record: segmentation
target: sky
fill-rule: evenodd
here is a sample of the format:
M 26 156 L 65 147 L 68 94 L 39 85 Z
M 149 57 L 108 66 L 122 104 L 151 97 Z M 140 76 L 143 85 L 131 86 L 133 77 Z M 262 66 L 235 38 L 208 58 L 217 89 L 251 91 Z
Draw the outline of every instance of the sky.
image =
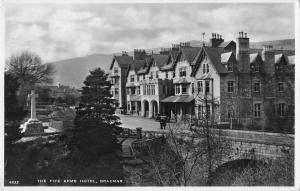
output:
M 214 3 L 206 4 L 202 3 L 184 4 L 173 3 L 157 4 L 134 3 L 120 4 L 77 4 L 7 4 L 5 6 L 5 36 L 6 58 L 24 50 L 32 51 L 41 56 L 44 62 L 50 62 L 98 53 L 117 53 L 123 51 L 131 51 L 136 48 L 143 49 L 162 47 L 169 47 L 175 43 L 192 40 L 202 41 L 202 33 L 205 32 L 205 40 L 208 41 L 211 37 L 211 33 L 220 33 L 225 40 L 235 40 L 239 31 L 247 32 L 251 41 L 262 41 L 294 38 L 294 5 L 290 3 L 261 3 L 257 4 L 241 3 Z

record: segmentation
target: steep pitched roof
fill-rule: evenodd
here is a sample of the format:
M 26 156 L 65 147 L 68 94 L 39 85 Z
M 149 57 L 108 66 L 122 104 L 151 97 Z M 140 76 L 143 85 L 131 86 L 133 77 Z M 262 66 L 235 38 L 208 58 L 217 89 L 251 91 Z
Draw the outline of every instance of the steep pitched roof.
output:
M 232 54 L 233 56 L 233 52 L 228 52 L 226 53 L 222 53 L 221 56 L 221 63 L 227 63 L 231 56 Z
M 153 55 L 152 56 L 153 60 L 158 68 L 160 69 L 161 67 L 167 64 L 169 57 L 169 55 L 155 54 Z
M 227 42 L 222 42 L 222 43 L 218 45 L 218 47 L 225 48 L 230 44 L 232 43 L 236 44 L 235 43 L 234 41 L 225 41 Z
M 186 60 L 191 64 L 194 60 L 198 53 L 201 49 L 201 47 L 180 47 L 180 51 Z
M 259 55 L 258 53 L 253 53 L 249 55 L 250 59 L 250 63 L 251 63 L 255 62 Z
M 211 61 L 218 73 L 227 73 L 227 69 L 221 64 L 221 54 L 224 53 L 224 50 L 219 48 L 213 48 L 207 47 L 203 47 L 203 49 L 206 53 L 208 57 Z
M 166 71 L 164 70 L 169 70 L 173 69 L 174 66 L 177 59 L 177 57 L 179 54 L 179 50 L 172 50 L 169 55 L 169 57 L 167 61 L 161 68 L 161 70 Z M 168 61 L 173 60 L 170 62 Z
M 146 57 L 146 59 L 144 61 L 144 65 L 139 69 L 137 73 L 139 74 L 143 74 L 147 73 L 150 67 L 152 61 L 152 57 Z
M 119 67 L 127 69 L 129 65 L 133 62 L 133 58 L 134 57 L 125 55 L 121 56 L 116 56 L 116 54 L 113 58 L 110 68 L 110 70 L 111 70 L 115 61 L 117 61 L 117 62 L 119 66 Z
M 201 62 L 203 58 L 203 54 L 207 55 L 207 56 L 210 60 L 213 66 L 214 66 L 218 73 L 227 73 L 227 70 L 223 64 L 222 66 L 222 54 L 227 52 L 222 48 L 215 48 L 203 46 L 201 50 L 197 55 L 193 63 L 195 66 L 193 72 L 192 70 L 192 75 L 195 75 L 197 72 L 200 66 Z M 225 57 L 229 59 L 231 54 L 224 54 L 223 57 L 224 60 L 225 58 Z M 231 51 L 230 53 L 232 53 Z
M 133 61 L 128 67 L 126 75 L 127 77 L 129 72 L 132 68 L 136 73 L 145 65 L 145 60 L 133 60 Z
M 133 60 L 133 64 L 132 62 L 131 66 L 136 72 L 145 65 L 145 60 Z
M 295 56 L 288 56 L 288 58 L 289 64 L 294 65 L 295 65 Z
M 275 64 L 276 64 L 280 63 L 282 59 L 285 59 L 286 62 L 288 60 L 286 59 L 284 54 L 275 54 Z

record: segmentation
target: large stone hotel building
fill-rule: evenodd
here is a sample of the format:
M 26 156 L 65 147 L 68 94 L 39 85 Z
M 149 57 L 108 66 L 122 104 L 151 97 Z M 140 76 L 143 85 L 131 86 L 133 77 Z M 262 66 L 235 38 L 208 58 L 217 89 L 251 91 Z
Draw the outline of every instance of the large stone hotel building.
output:
M 184 118 L 193 119 L 198 119 L 205 115 L 218 124 L 235 124 L 242 127 L 263 129 L 280 124 L 286 126 L 293 126 L 294 114 L 294 83 L 295 71 L 294 50 L 273 49 L 272 45 L 266 45 L 261 49 L 250 48 L 248 34 L 240 32 L 237 40 L 224 42 L 221 35 L 213 33 L 209 43 L 200 47 L 193 47 L 188 43 L 182 43 L 163 49 L 158 53 L 148 53 L 144 50 L 134 50 L 133 56 L 129 56 L 127 52 L 123 52 L 121 56 L 114 56 L 110 68 L 109 80 L 112 82 L 111 93 L 118 102 L 118 107 L 126 110 L 128 114 L 152 118 L 159 114 L 165 115 L 175 120 L 180 120 Z

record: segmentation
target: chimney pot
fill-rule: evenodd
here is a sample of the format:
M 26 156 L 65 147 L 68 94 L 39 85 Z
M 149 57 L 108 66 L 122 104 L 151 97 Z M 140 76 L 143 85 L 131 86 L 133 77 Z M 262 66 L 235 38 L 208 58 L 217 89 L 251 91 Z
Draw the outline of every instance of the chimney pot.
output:
M 245 33 L 245 38 L 247 38 L 247 33 Z

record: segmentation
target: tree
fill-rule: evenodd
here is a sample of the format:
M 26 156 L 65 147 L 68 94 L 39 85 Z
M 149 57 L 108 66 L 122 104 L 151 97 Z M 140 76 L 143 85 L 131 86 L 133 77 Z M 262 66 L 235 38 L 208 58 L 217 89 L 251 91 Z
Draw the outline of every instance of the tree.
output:
M 184 119 L 176 124 L 169 124 L 167 128 L 168 130 L 167 143 L 164 148 L 165 152 L 162 152 L 160 156 L 155 155 L 155 153 L 150 154 L 150 159 L 153 171 L 156 173 L 157 182 L 161 185 L 176 185 L 180 186 L 199 185 L 209 185 L 212 183 L 213 167 L 221 161 L 223 156 L 228 152 L 230 152 L 230 142 L 226 141 L 222 138 L 221 130 L 217 128 L 214 118 L 220 113 L 213 108 L 217 108 L 217 100 L 206 93 L 200 93 L 196 96 L 195 107 L 200 108 L 196 114 L 194 121 Z M 191 130 L 189 133 L 182 133 L 188 129 Z M 170 153 L 174 152 L 176 157 Z
M 19 84 L 16 78 L 10 74 L 6 72 L 5 73 L 5 101 L 4 99 L 5 105 L 5 135 L 6 133 L 5 140 L 5 144 L 9 144 L 21 138 L 21 133 L 20 128 L 19 130 L 21 120 L 23 119 L 26 114 L 26 110 L 25 112 L 22 107 L 19 107 L 16 103 L 17 99 L 16 97 L 16 93 L 19 87 Z
M 10 73 L 16 78 L 17 78 L 20 85 L 19 90 L 19 94 L 18 98 L 19 104 L 23 106 L 26 101 L 27 95 L 25 94 L 28 94 L 30 89 L 32 89 L 36 84 L 45 83 L 52 83 L 52 80 L 51 75 L 55 72 L 53 66 L 49 64 L 42 64 L 42 59 L 36 54 L 32 52 L 26 51 L 25 51 L 18 54 L 12 55 L 8 60 L 6 65 L 9 73 Z
M 110 84 L 107 80 L 107 75 L 102 69 L 98 68 L 90 72 L 90 75 L 84 80 L 84 87 L 82 87 L 82 94 L 80 98 L 80 102 L 76 112 L 76 116 L 74 122 L 75 125 L 74 134 L 69 144 L 71 151 L 77 151 L 85 158 L 82 160 L 90 161 L 95 160 L 103 154 L 115 152 L 116 150 L 120 149 L 116 136 L 120 131 L 120 126 L 119 117 L 115 115 L 115 100 L 111 98 L 110 89 Z

